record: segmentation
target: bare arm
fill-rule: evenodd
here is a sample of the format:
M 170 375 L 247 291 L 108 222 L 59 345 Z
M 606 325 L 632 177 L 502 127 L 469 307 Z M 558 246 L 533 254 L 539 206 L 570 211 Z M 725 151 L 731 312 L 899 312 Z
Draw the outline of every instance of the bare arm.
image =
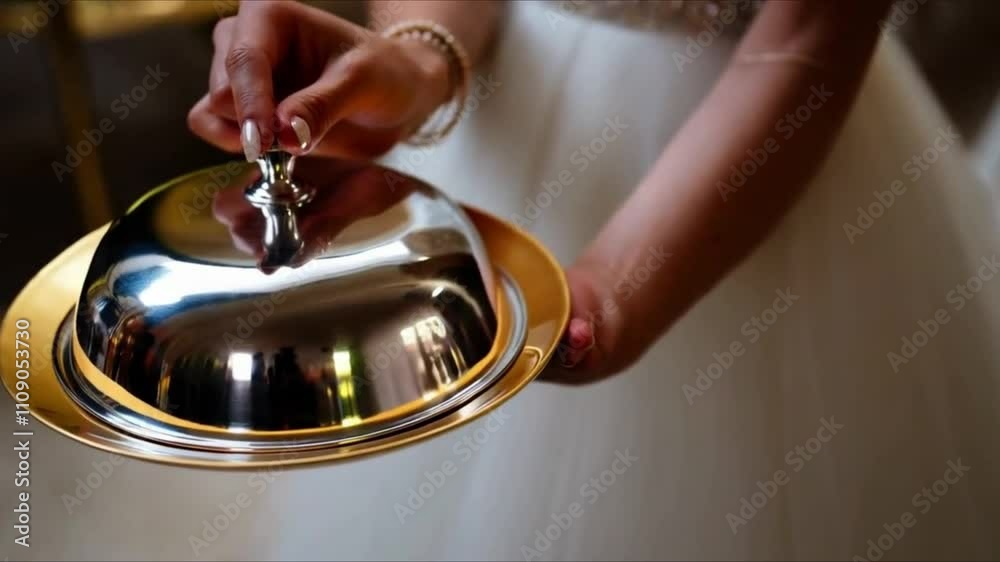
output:
M 878 37 L 878 19 L 890 5 L 886 0 L 872 1 L 828 2 L 770 2 L 765 5 L 712 92 L 674 138 L 632 196 L 622 206 L 569 272 L 574 294 L 574 319 L 608 306 L 615 309 L 596 330 L 596 348 L 583 359 L 581 372 L 564 378 L 573 383 L 616 373 L 638 358 L 648 346 L 767 236 L 822 164 L 856 96 Z M 646 263 L 651 246 L 672 254 L 652 277 L 623 300 L 621 284 Z M 748 157 L 748 149 L 767 149 L 769 159 L 734 192 L 721 185 Z M 812 103 L 810 120 L 796 129 L 787 115 Z M 783 57 L 769 57 L 760 53 L 786 53 Z M 804 61 L 821 61 L 821 68 Z

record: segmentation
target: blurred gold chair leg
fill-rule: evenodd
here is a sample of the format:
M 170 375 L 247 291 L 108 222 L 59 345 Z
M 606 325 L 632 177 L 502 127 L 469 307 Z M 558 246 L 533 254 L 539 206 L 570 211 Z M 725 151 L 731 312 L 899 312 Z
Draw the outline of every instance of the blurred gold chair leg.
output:
M 71 22 L 72 14 L 68 12 L 75 7 L 71 3 L 64 12 L 53 18 L 46 36 L 51 46 L 51 56 L 59 104 L 62 111 L 67 141 L 71 147 L 77 147 L 83 141 L 89 142 L 84 136 L 84 131 L 97 128 L 91 102 L 92 95 L 86 61 L 83 55 L 80 37 Z M 102 172 L 98 146 L 94 146 L 93 153 L 81 157 L 81 163 L 74 169 L 73 176 L 75 180 L 78 203 L 86 230 L 90 231 L 110 221 L 112 217 L 110 200 Z

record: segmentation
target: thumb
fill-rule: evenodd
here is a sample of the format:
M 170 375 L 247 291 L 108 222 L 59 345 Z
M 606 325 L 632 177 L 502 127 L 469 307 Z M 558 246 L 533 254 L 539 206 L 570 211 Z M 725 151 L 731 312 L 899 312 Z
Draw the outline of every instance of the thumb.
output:
M 288 96 L 276 108 L 277 119 L 280 124 L 279 142 L 284 150 L 295 153 L 304 154 L 316 146 L 339 121 L 349 114 L 360 99 L 364 89 L 369 82 L 366 72 L 358 62 L 359 58 L 352 52 L 342 57 L 327 68 L 317 81 L 303 89 Z

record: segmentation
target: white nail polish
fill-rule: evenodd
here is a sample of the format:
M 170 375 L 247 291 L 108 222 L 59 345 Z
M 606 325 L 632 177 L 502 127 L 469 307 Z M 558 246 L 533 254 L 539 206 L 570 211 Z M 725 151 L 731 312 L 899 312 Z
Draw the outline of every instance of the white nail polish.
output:
M 296 116 L 291 119 L 290 124 L 299 142 L 299 148 L 305 152 L 309 147 L 311 142 L 311 133 L 308 124 L 302 119 Z
M 248 162 L 254 162 L 261 156 L 261 139 L 259 130 L 256 124 L 251 120 L 246 120 L 243 125 L 242 129 L 241 140 L 245 156 Z

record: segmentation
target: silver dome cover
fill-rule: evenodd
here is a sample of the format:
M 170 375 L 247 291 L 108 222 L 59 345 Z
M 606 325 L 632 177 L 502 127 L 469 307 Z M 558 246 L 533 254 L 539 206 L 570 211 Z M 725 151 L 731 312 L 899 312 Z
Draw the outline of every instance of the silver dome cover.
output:
M 520 304 L 518 289 L 495 273 L 476 230 L 461 208 L 440 192 L 422 182 L 379 166 L 303 160 L 295 171 L 301 186 L 291 181 L 294 160 L 281 152 L 269 152 L 255 165 L 233 163 L 182 177 L 151 193 L 110 226 L 94 255 L 76 308 L 61 332 L 66 370 L 62 380 L 79 404 L 101 420 L 144 439 L 190 448 L 225 451 L 260 451 L 332 446 L 373 438 L 421 424 L 462 406 L 495 381 L 516 357 L 524 330 L 516 312 Z

